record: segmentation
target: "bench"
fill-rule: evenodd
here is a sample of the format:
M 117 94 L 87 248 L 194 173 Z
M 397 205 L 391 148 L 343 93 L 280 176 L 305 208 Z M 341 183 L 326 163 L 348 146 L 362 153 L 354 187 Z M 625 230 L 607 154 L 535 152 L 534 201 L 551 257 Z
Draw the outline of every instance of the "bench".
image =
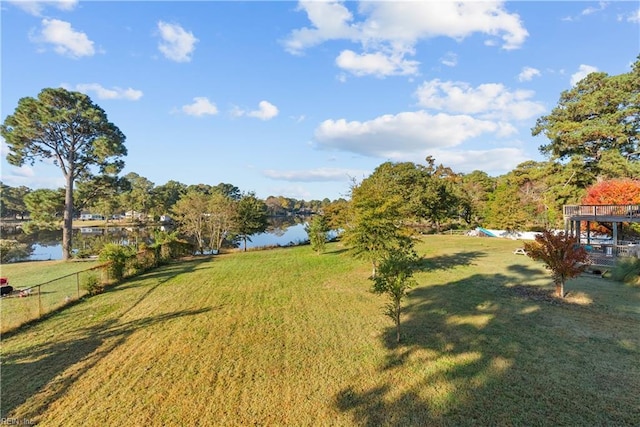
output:
M 524 248 L 516 248 L 513 253 L 517 255 L 527 255 L 527 254 Z

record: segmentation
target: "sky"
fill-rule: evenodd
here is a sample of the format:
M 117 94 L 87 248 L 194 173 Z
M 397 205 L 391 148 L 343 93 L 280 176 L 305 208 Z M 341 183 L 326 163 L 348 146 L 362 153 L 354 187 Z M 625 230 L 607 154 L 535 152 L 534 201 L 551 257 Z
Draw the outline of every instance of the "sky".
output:
M 527 160 L 543 161 L 538 148 L 547 142 L 544 136 L 532 137 L 534 122 L 557 105 L 561 93 L 592 71 L 615 75 L 629 72 L 640 52 L 640 3 L 636 1 L 594 2 L 566 1 L 473 1 L 469 2 L 431 1 L 250 1 L 52 1 L 1 1 L 1 121 L 14 112 L 20 98 L 37 96 L 44 87 L 60 87 L 88 94 L 126 136 L 125 174 L 134 172 L 160 186 L 172 179 L 188 185 L 230 183 L 261 198 L 281 196 L 307 200 L 347 198 L 351 182 L 362 180 L 384 161 L 424 163 L 428 156 L 462 174 L 481 169 L 494 177 L 506 173 Z M 18 167 L 7 164 L 8 145 L 2 140 L 1 180 L 5 185 L 35 188 L 63 188 L 62 171 L 47 161 Z

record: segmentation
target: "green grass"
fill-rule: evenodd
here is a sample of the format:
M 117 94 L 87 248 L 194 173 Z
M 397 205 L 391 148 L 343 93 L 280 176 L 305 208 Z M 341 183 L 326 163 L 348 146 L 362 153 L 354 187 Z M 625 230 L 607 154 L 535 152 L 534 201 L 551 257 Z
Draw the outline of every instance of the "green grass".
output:
M 383 315 L 384 298 L 370 293 L 369 266 L 353 259 L 337 244 L 329 245 L 327 254 L 317 256 L 307 247 L 230 254 L 171 265 L 126 282 L 2 339 L 2 416 L 25 418 L 48 426 L 87 425 L 453 425 L 640 425 L 640 289 L 588 275 L 567 283 L 568 299 L 561 303 L 547 297 L 553 287 L 542 265 L 511 252 L 520 242 L 485 238 L 428 236 L 417 247 L 426 258 L 416 278 L 420 284 L 409 293 L 403 320 L 403 343 L 395 346 L 393 323 Z
M 23 298 L 13 296 L 0 298 L 0 332 L 4 333 L 40 316 L 48 313 L 86 294 L 82 286 L 83 281 L 87 273 L 82 273 L 98 264 L 94 261 L 71 262 L 55 261 L 40 261 L 36 262 L 23 262 L 6 264 L 2 265 L 1 275 L 8 278 L 10 284 L 15 290 L 32 288 L 30 296 Z M 77 288 L 80 281 L 80 289 Z M 36 285 L 42 285 L 39 289 Z

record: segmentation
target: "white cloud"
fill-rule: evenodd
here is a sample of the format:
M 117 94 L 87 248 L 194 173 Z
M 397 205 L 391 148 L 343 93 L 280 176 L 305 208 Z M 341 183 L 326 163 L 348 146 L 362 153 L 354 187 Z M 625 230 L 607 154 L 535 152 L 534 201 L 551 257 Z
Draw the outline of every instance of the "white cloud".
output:
M 638 9 L 628 15 L 626 20 L 629 22 L 636 23 L 640 23 L 640 8 L 638 8 Z
M 541 76 L 541 72 L 537 69 L 531 67 L 525 66 L 527 67 L 523 67 L 521 72 L 520 72 L 518 76 L 518 80 L 521 82 L 527 81 L 531 81 L 534 77 L 539 76 L 537 77 Z
M 157 25 L 159 30 L 162 41 L 158 44 L 158 48 L 167 59 L 178 62 L 190 62 L 192 53 L 195 49 L 195 44 L 199 41 L 192 33 L 185 30 L 178 24 L 171 24 L 159 21 Z
M 214 115 L 218 114 L 218 110 L 215 104 L 210 102 L 207 97 L 195 97 L 192 104 L 182 106 L 182 111 L 187 114 L 193 116 L 200 117 L 206 115 Z
M 458 62 L 458 58 L 456 54 L 451 52 L 447 52 L 440 60 L 442 64 L 447 66 L 452 67 L 456 66 Z
M 273 170 L 267 170 L 263 171 L 263 176 L 273 179 L 278 180 L 298 182 L 329 182 L 333 181 L 338 182 L 342 182 L 349 181 L 350 177 L 360 176 L 365 174 L 369 171 L 360 170 L 335 168 L 316 168 L 318 169 L 302 170 L 279 171 Z
M 129 88 L 125 89 L 117 87 L 113 87 L 112 89 L 105 88 L 101 85 L 97 83 L 83 83 L 75 85 L 75 90 L 88 94 L 90 92 L 94 92 L 99 99 L 114 99 L 139 100 L 143 95 L 142 91 Z
M 13 1 L 9 1 L 9 3 L 13 4 L 28 13 L 35 16 L 41 16 L 43 12 L 46 7 L 51 6 L 56 8 L 60 10 L 67 11 L 73 10 L 80 0 L 64 0 L 42 1 L 33 1 L 15 0 Z
M 545 109 L 542 104 L 531 100 L 534 95 L 534 91 L 524 90 L 509 91 L 504 85 L 495 83 L 482 84 L 474 88 L 467 83 L 463 82 L 440 81 L 438 78 L 430 81 L 426 81 L 417 89 L 416 94 L 420 106 L 435 110 L 474 115 L 484 119 L 499 119 L 505 121 L 513 119 L 520 120 L 525 120 L 543 113 Z
M 235 106 L 231 111 L 231 115 L 235 117 L 239 117 L 244 116 L 254 117 L 265 121 L 271 119 L 275 117 L 280 113 L 277 107 L 269 102 L 264 100 L 259 103 L 257 110 L 249 111 L 244 110 L 239 107 Z
M 379 77 L 394 75 L 406 75 L 417 74 L 419 62 L 404 59 L 399 55 L 388 55 L 382 52 L 368 53 L 358 54 L 350 50 L 343 50 L 336 59 L 336 64 L 341 68 L 357 76 L 372 75 Z
M 284 42 L 285 50 L 298 55 L 306 49 L 330 40 L 348 40 L 361 45 L 363 53 L 355 53 L 350 50 L 343 51 L 336 61 L 337 65 L 357 75 L 371 74 L 376 75 L 417 74 L 419 62 L 405 60 L 406 55 L 415 55 L 415 46 L 419 40 L 445 36 L 459 41 L 475 33 L 485 34 L 493 40 L 499 37 L 502 41 L 502 48 L 507 50 L 519 48 L 529 36 L 518 15 L 507 12 L 501 1 L 485 2 L 359 2 L 358 11 L 364 19 L 357 21 L 344 3 L 335 1 L 322 2 L 316 1 L 300 1 L 298 9 L 306 12 L 312 26 L 294 30 Z
M 284 42 L 285 49 L 292 54 L 301 54 L 305 49 L 322 43 L 329 40 L 338 39 L 358 39 L 358 29 L 349 23 L 354 19 L 351 13 L 342 3 L 335 1 L 329 1 L 323 2 L 310 0 L 299 2 L 297 10 L 302 10 L 306 12 L 308 18 L 313 26 L 313 28 L 305 28 L 293 30 L 290 35 Z
M 53 19 L 43 19 L 41 23 L 42 27 L 41 31 L 37 34 L 31 36 L 31 40 L 38 43 L 43 43 L 52 44 L 55 52 L 59 54 L 73 58 L 79 58 L 83 56 L 90 56 L 95 55 L 94 42 L 89 39 L 85 33 L 74 30 L 69 22 Z
M 422 159 L 431 149 L 453 147 L 469 139 L 483 134 L 504 132 L 501 126 L 496 122 L 476 119 L 468 115 L 454 115 L 440 114 L 432 115 L 424 111 L 405 112 L 394 115 L 384 115 L 368 121 L 325 120 L 315 130 L 315 143 L 319 149 L 338 149 L 367 156 L 400 160 L 417 155 Z
M 602 11 L 608 6 L 608 2 L 602 2 L 602 1 L 598 3 L 598 7 L 595 7 L 591 6 L 585 9 L 581 12 L 581 15 L 590 15 Z
M 474 170 L 482 170 L 491 175 L 498 175 L 506 173 L 514 169 L 518 164 L 531 159 L 521 148 L 505 147 L 486 150 L 435 150 L 430 153 L 438 162 L 447 165 L 457 172 L 468 173 Z
M 571 75 L 570 82 L 572 86 L 573 86 L 588 75 L 589 74 L 593 72 L 598 72 L 598 68 L 589 65 L 581 64 L 578 71 Z

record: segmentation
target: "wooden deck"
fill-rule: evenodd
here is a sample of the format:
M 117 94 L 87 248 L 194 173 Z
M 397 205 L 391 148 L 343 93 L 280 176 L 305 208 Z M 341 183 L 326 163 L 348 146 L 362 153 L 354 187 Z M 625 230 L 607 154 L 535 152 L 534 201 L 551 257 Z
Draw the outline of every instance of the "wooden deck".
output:
M 635 222 L 640 223 L 640 205 L 565 205 L 563 209 L 564 220 L 579 221 L 612 222 Z
M 619 257 L 640 257 L 640 246 L 619 245 L 618 242 L 617 228 L 619 223 L 640 223 L 640 205 L 637 204 L 633 205 L 564 205 L 563 210 L 565 226 L 571 222 L 571 232 L 577 232 L 581 237 L 576 237 L 580 243 L 587 251 L 592 265 L 611 267 L 615 265 L 616 261 Z M 589 238 L 589 234 L 587 231 L 587 239 L 585 244 L 580 227 L 580 222 L 588 222 L 611 223 L 613 227 L 612 244 L 602 244 L 592 243 Z

